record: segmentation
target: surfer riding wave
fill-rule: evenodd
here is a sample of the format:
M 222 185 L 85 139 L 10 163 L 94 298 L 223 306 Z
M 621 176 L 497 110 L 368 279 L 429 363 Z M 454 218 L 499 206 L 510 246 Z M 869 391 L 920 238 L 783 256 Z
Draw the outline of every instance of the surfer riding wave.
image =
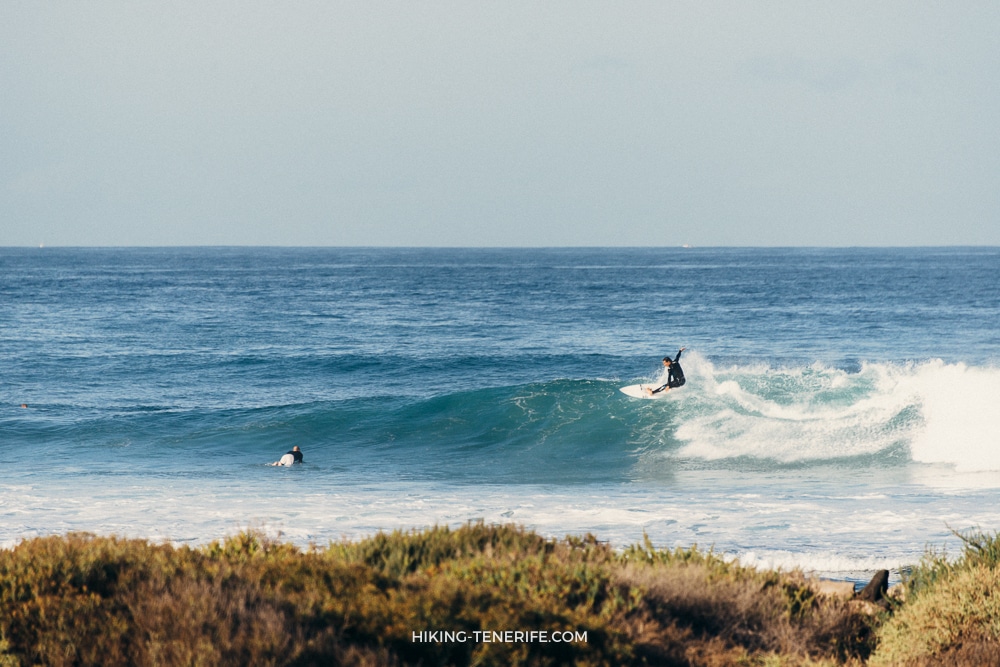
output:
M 667 373 L 667 382 L 656 388 L 643 388 L 650 396 L 684 385 L 686 381 L 684 375 L 683 371 L 679 363 L 682 353 L 686 348 L 682 347 L 672 361 L 669 357 L 664 357 L 662 361 Z

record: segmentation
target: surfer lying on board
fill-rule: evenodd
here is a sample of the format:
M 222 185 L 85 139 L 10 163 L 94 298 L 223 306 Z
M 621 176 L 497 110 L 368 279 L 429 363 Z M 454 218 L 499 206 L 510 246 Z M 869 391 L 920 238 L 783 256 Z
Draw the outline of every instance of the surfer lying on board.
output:
M 686 348 L 682 347 L 672 361 L 669 357 L 663 357 L 663 364 L 667 372 L 667 382 L 658 388 L 644 388 L 648 395 L 652 395 L 682 386 L 686 382 L 683 371 L 679 363 L 682 353 Z
M 300 450 L 299 446 L 294 446 L 291 450 L 282 456 L 280 460 L 269 465 L 274 466 L 290 466 L 296 463 L 303 463 L 303 455 Z

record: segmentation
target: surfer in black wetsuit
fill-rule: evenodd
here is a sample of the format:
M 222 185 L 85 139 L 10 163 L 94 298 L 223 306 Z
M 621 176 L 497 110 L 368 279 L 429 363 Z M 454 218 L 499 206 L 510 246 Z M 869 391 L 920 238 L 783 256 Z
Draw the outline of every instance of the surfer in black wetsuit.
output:
M 678 352 L 675 358 L 672 360 L 668 357 L 663 357 L 663 364 L 667 372 L 667 382 L 661 386 L 655 389 L 646 388 L 646 390 L 651 395 L 666 391 L 682 386 L 686 382 L 683 371 L 679 363 L 682 353 L 686 348 L 682 347 Z

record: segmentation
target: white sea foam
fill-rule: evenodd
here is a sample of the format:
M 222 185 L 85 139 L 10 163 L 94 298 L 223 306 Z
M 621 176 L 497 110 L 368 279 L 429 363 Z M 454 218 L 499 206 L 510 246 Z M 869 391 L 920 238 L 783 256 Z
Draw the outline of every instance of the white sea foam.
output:
M 693 357 L 689 395 L 679 404 L 684 413 L 675 435 L 683 444 L 677 455 L 688 458 L 717 459 L 744 456 L 788 462 L 844 458 L 877 454 L 898 445 L 905 447 L 914 462 L 952 464 L 957 471 L 1000 470 L 1000 413 L 995 404 L 1000 395 L 1000 369 L 951 364 L 937 360 L 919 364 L 864 364 L 857 374 L 816 364 L 806 368 L 776 370 L 762 367 L 716 369 L 703 358 Z

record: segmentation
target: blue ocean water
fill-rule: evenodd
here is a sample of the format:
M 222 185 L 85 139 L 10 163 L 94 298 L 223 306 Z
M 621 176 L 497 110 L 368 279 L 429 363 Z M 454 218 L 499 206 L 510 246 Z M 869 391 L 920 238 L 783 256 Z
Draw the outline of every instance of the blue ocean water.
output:
M 315 249 L 225 248 L 106 249 L 2 248 L 0 257 L 0 545 L 26 537 L 77 530 L 200 543 L 255 526 L 303 544 L 394 529 L 478 520 L 520 523 L 553 536 L 591 532 L 620 546 L 648 536 L 661 546 L 700 544 L 757 566 L 800 567 L 847 578 L 880 567 L 898 568 L 919 559 L 927 546 L 953 546 L 952 529 L 1000 527 L 1000 249 Z M 629 399 L 619 386 L 659 380 L 661 358 L 682 348 L 688 384 L 660 401 Z M 305 452 L 305 464 L 289 469 L 267 466 L 295 444 Z

